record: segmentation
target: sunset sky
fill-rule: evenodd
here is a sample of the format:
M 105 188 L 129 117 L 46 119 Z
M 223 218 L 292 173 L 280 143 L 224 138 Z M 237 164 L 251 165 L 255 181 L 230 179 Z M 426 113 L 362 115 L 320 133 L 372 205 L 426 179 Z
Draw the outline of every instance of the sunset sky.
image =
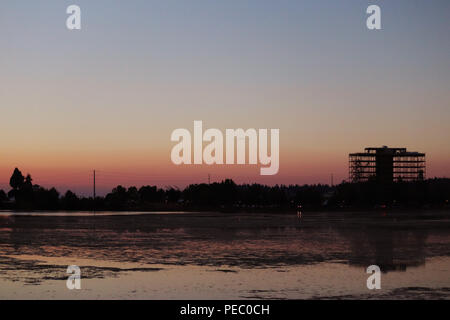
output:
M 32 175 L 36 184 L 87 194 L 91 191 L 92 169 L 98 170 L 97 181 L 100 195 L 119 183 L 125 186 L 151 184 L 182 187 L 189 183 L 206 182 L 210 173 L 213 182 L 229 176 L 238 182 L 257 182 L 271 184 L 329 183 L 332 173 L 336 183 L 348 178 L 348 153 L 360 151 L 369 146 L 406 147 L 412 151 L 426 152 L 427 158 L 427 177 L 450 176 L 450 1 L 374 1 L 298 1 L 233 0 L 229 1 L 108 1 L 104 0 L 38 1 L 1 0 L 0 5 L 0 189 L 9 190 L 9 178 L 15 166 Z M 170 141 L 170 133 L 177 128 L 186 128 L 193 132 L 193 120 L 202 120 L 205 128 L 280 128 L 280 171 L 276 176 L 259 176 L 259 166 L 175 166 L 170 159 L 170 152 L 175 143 Z M 377 3 L 382 9 L 382 31 L 371 31 L 366 28 L 366 7 Z M 69 31 L 66 27 L 66 7 L 72 4 L 80 5 L 82 13 L 82 30 Z

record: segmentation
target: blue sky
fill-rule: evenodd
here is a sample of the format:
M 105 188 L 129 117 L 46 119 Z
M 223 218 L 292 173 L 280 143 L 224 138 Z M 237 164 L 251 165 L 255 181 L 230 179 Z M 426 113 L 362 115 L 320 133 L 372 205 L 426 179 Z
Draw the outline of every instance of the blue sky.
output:
M 281 174 L 267 183 L 290 182 L 326 182 L 330 172 L 335 172 L 336 180 L 346 178 L 347 154 L 371 145 L 403 146 L 429 154 L 429 174 L 434 175 L 450 175 L 449 155 L 450 111 L 449 93 L 450 73 L 450 1 L 168 1 L 23 1 L 2 0 L 0 6 L 0 106 L 3 116 L 0 122 L 0 135 L 8 137 L 3 143 L 3 161 L 0 165 L 0 186 L 5 185 L 12 166 L 19 165 L 37 174 L 47 168 L 61 167 L 62 172 L 104 166 L 124 170 L 117 162 L 126 162 L 136 170 L 156 170 L 144 165 L 146 159 L 168 175 L 164 177 L 176 181 L 170 174 L 170 132 L 176 128 L 192 126 L 193 120 L 203 120 L 207 126 L 221 128 L 279 128 L 281 139 Z M 370 31 L 365 27 L 366 7 L 377 3 L 382 9 L 382 31 Z M 67 5 L 78 4 L 82 11 L 82 31 L 68 31 L 65 26 Z M 179 178 L 186 172 L 176 171 Z M 232 171 L 219 173 L 233 176 Z

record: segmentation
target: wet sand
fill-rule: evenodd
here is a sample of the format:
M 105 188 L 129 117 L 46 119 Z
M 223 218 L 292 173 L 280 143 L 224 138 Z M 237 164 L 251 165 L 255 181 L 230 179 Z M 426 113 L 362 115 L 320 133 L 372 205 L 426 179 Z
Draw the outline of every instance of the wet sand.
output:
M 142 214 L 130 213 L 98 214 L 94 217 L 89 213 L 45 213 L 23 214 L 0 213 L 0 299 L 7 299 L 193 299 L 244 299 L 265 298 L 288 299 L 328 298 L 339 299 L 450 299 L 450 212 L 430 211 L 394 213 L 381 212 L 329 213 L 305 213 L 301 215 L 206 213 L 156 213 Z M 381 290 L 368 290 L 366 268 L 373 264 L 379 265 L 383 272 L 381 276 Z M 81 290 L 67 290 L 67 266 L 74 264 L 81 268 Z

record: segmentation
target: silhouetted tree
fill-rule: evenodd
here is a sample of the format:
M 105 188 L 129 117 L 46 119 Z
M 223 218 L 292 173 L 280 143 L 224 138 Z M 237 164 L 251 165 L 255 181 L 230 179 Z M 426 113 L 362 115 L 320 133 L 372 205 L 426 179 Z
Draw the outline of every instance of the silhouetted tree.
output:
M 36 184 L 33 188 L 33 202 L 34 206 L 33 209 L 46 210 L 55 210 L 60 208 L 59 203 L 60 205 L 59 193 L 55 188 L 47 189 L 41 187 Z
M 249 184 L 237 185 L 233 180 L 228 179 L 210 184 L 191 184 L 182 190 L 173 187 L 162 189 L 155 186 L 144 186 L 138 189 L 133 186 L 126 188 L 119 185 L 104 197 L 89 198 L 79 197 L 71 191 L 67 191 L 61 199 L 56 188 L 46 189 L 38 185 L 33 185 L 31 174 L 24 177 L 17 167 L 10 178 L 11 190 L 8 194 L 9 198 L 15 198 L 14 203 L 9 203 L 5 192 L 0 190 L 0 207 L 5 208 L 35 210 L 56 210 L 61 209 L 72 210 L 133 210 L 184 209 L 188 210 L 195 209 L 214 210 L 218 209 L 231 210 L 249 209 L 258 208 L 263 210 L 296 209 L 298 204 L 302 205 L 305 210 L 322 209 L 325 205 L 328 209 L 345 207 L 356 208 L 373 208 L 379 205 L 388 206 L 420 207 L 426 205 L 435 205 L 441 207 L 449 207 L 450 193 L 450 179 L 430 179 L 419 181 L 401 181 L 393 183 L 381 183 L 375 179 L 370 179 L 366 182 L 350 183 L 344 182 L 334 187 L 326 185 L 280 185 L 270 186 L 258 184 Z
M 29 173 L 26 178 L 22 175 L 21 171 L 16 167 L 10 179 L 10 185 L 12 189 L 8 194 L 10 198 L 15 198 L 16 207 L 21 208 L 33 208 L 33 190 L 32 179 Z
M 69 190 L 65 193 L 65 194 L 61 199 L 61 203 L 63 208 L 67 210 L 77 210 L 82 208 L 81 205 L 80 200 L 76 194 Z
M 10 185 L 13 189 L 14 190 L 19 190 L 23 186 L 25 178 L 24 177 L 21 172 L 18 168 L 15 168 L 12 175 L 10 179 Z
M 179 189 L 171 188 L 165 192 L 167 196 L 167 201 L 170 203 L 174 203 L 180 200 L 181 196 L 181 192 Z M 164 200 L 164 195 L 163 198 Z
M 127 204 L 130 206 L 134 207 L 138 204 L 139 200 L 139 196 L 138 191 L 136 187 L 132 186 L 133 187 L 129 187 L 127 191 Z
M 141 201 L 145 203 L 160 203 L 164 202 L 165 198 L 165 194 L 164 190 L 160 189 L 159 189 L 155 186 L 144 186 L 140 188 L 138 192 L 140 200 Z
M 120 185 L 113 189 L 111 193 L 107 194 L 105 198 L 105 202 L 108 208 L 113 209 L 119 210 L 127 208 L 126 207 L 128 198 L 127 189 L 126 189 Z

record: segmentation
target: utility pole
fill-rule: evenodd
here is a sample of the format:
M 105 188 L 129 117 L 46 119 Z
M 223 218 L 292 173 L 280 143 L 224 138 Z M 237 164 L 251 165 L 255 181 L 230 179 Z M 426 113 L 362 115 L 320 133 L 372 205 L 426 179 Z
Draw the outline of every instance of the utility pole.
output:
M 334 178 L 332 173 L 331 175 L 331 187 L 335 186 L 334 185 Z
M 93 170 L 93 212 L 95 216 L 95 207 L 96 191 L 96 172 L 97 171 Z
M 93 197 L 95 201 L 96 195 L 96 172 L 94 169 L 93 174 Z
M 211 184 L 210 175 L 209 173 L 208 176 L 208 184 Z

